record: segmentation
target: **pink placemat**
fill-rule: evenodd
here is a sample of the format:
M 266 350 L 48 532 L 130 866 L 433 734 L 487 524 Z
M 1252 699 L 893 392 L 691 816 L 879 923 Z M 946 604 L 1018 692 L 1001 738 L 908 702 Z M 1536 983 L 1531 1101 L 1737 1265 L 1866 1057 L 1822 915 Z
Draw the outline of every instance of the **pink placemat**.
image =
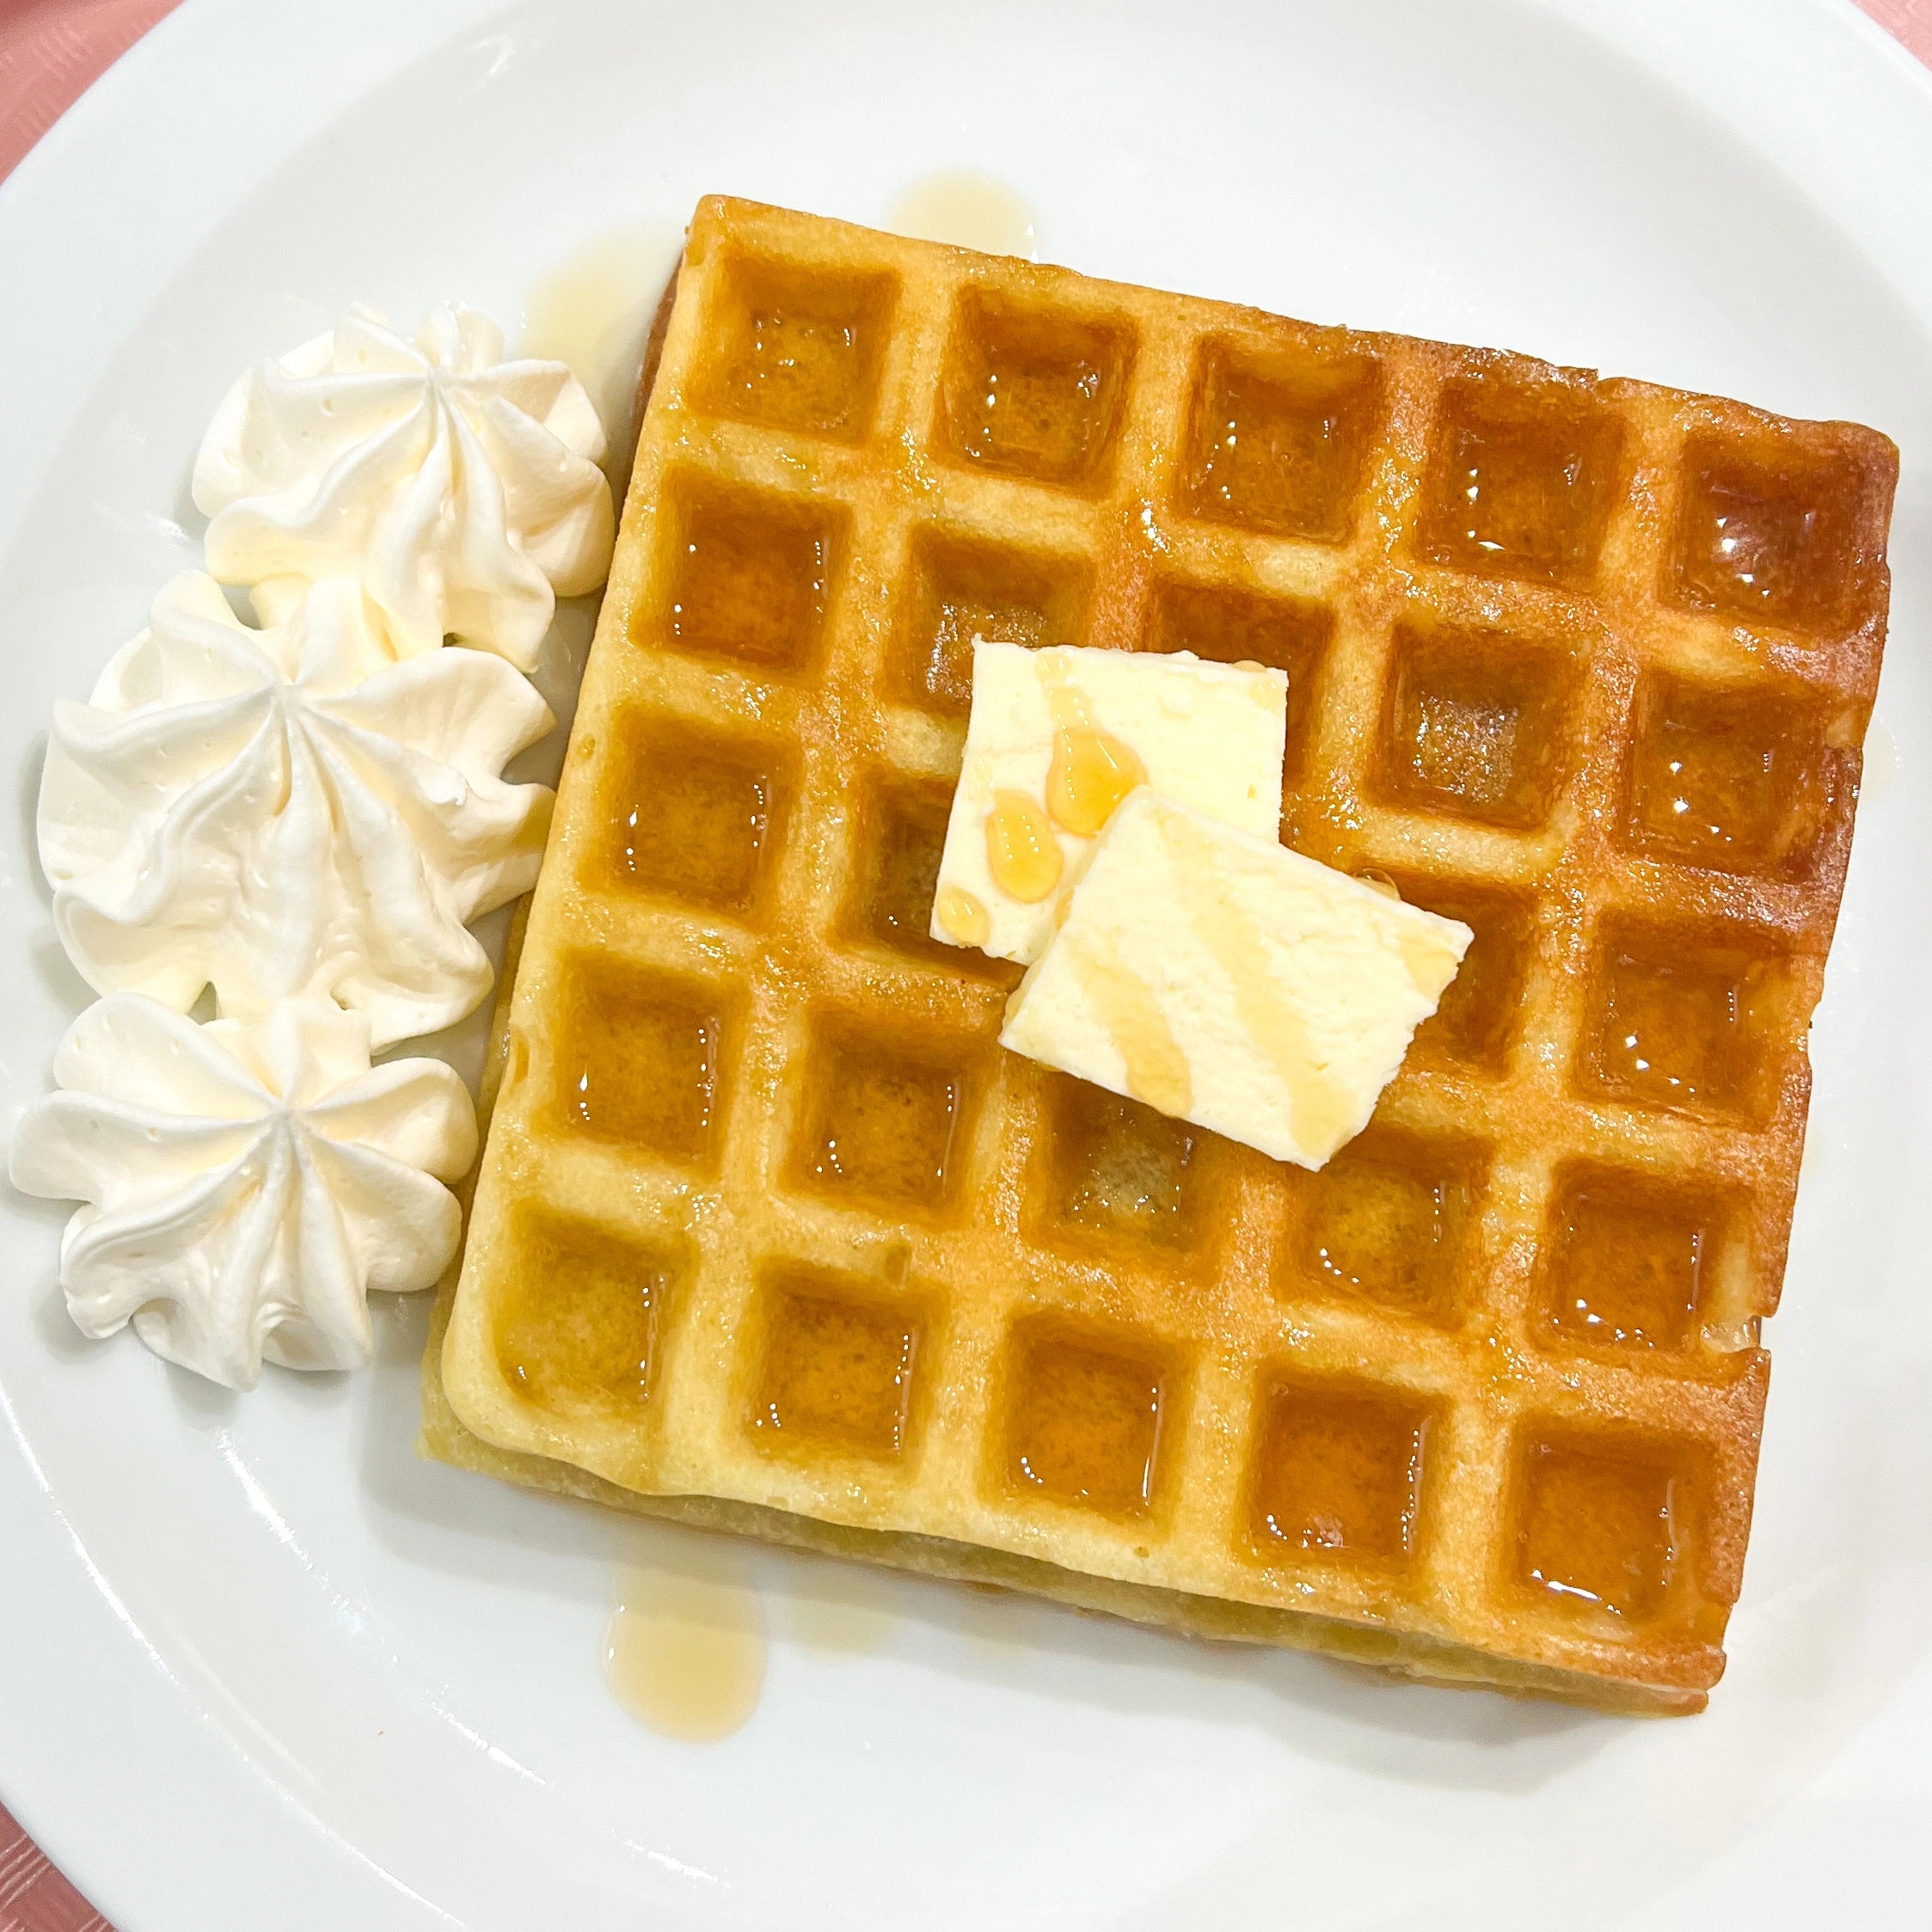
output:
M 175 5 L 177 0 L 0 0 L 0 179 L 3 179 L 97 76 Z M 49 1863 L 4 1808 L 0 1806 L 0 1932 L 113 1932 L 107 1924 Z
M 179 0 L 0 0 L 0 180 L 5 176 L 90 83 L 174 6 Z M 112 1929 L 52 1868 L 3 1806 L 0 1806 L 0 1932 L 113 1932 Z M 1932 64 L 1932 0 L 1858 0 L 1859 5 L 1921 58 Z
M 0 179 L 3 179 L 78 95 L 120 55 L 177 3 L 177 0 L 0 0 Z M 0 1876 L 0 1901 L 4 1899 L 4 1878 Z
M 1932 0 L 1856 0 L 1864 11 L 1894 34 L 1921 59 L 1932 65 Z

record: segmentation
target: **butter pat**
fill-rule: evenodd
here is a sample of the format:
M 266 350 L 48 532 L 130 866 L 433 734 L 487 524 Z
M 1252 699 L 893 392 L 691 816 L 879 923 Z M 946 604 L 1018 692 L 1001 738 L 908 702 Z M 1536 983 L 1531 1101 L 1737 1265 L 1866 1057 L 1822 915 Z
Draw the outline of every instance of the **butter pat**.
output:
M 1307 1168 L 1317 1168 L 1366 1125 L 1382 1090 L 1398 1070 L 1417 1026 L 1433 1012 L 1473 937 L 1466 925 L 1416 909 L 1329 868 L 1144 788 L 1119 808 L 1071 894 L 1064 924 L 1012 997 L 1001 1040 L 1005 1047 Z
M 1272 843 L 1277 837 L 1285 753 L 1287 681 L 1281 671 L 1205 662 L 1191 653 L 1140 653 L 1070 647 L 1031 648 L 1010 643 L 975 642 L 972 704 L 960 781 L 955 793 L 936 883 L 932 937 L 1030 964 L 1052 939 L 1061 905 L 1084 869 L 1096 837 L 1119 802 L 1139 783 Z

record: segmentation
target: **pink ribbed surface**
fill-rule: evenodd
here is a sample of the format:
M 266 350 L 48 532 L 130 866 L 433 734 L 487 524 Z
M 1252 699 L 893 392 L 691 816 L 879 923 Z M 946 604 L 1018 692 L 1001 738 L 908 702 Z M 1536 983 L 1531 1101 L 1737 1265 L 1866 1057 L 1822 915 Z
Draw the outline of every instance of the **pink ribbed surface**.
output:
M 66 108 L 112 62 L 177 3 L 177 0 L 0 0 L 0 179 L 3 179 Z M 3 1807 L 0 1807 L 0 1932 L 112 1932 L 112 1929 L 48 1863 Z M 1857 0 L 1861 7 L 1922 58 L 1932 64 L 1932 0 Z
M 0 0 L 0 179 L 4 179 L 66 109 L 106 68 L 176 4 L 178 0 Z M 0 1806 L 0 1932 L 113 1932 L 109 1926 L 47 1861 L 3 1806 Z
M 1856 0 L 1864 11 L 1894 34 L 1919 58 L 1932 65 L 1932 0 Z
M 176 0 L 0 0 L 0 180 L 4 178 L 67 107 L 99 74 L 176 3 Z
M 176 0 L 0 0 L 0 180 L 3 180 L 80 94 L 113 62 L 176 4 Z M 0 1932 L 113 1932 L 107 1921 L 52 1868 L 3 1806 L 0 1806 Z

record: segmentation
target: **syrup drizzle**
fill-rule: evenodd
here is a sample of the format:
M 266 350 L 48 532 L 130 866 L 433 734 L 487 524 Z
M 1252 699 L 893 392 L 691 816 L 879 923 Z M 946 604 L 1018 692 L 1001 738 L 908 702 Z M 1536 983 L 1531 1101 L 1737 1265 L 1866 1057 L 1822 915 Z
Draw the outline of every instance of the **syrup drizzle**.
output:
M 1297 1014 L 1271 986 L 1267 957 L 1260 930 L 1229 895 L 1208 891 L 1194 894 L 1193 925 L 1200 939 L 1230 978 L 1242 1025 L 1269 1058 L 1290 1098 L 1294 1134 L 1305 1149 L 1325 1157 L 1346 1138 L 1353 1119 L 1348 1095 L 1323 1075 Z M 1168 814 L 1161 824 L 1176 880 L 1213 880 L 1215 855 L 1204 839 L 1176 815 Z
M 1151 989 L 1121 961 L 1112 945 L 1098 935 L 1083 932 L 1069 938 L 1072 960 L 1083 993 L 1098 1014 L 1125 1065 L 1126 1083 L 1131 1096 L 1169 1115 L 1184 1116 L 1192 1104 L 1191 1068 Z

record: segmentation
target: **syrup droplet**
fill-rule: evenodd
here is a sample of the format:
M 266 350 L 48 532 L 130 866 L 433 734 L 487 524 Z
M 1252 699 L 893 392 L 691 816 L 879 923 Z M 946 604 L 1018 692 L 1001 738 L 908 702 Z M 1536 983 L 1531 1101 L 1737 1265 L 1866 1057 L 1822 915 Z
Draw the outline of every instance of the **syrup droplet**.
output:
M 1145 768 L 1134 751 L 1114 735 L 1089 726 L 1062 727 L 1056 731 L 1046 789 L 1047 808 L 1053 820 L 1068 831 L 1088 838 L 1098 834 L 1128 794 L 1148 780 Z
M 1046 899 L 1059 882 L 1064 862 L 1044 808 L 1024 793 L 1010 789 L 997 791 L 985 829 L 989 869 L 1000 889 L 1022 903 L 1036 903 Z
M 964 946 L 984 947 L 991 934 L 991 916 L 986 907 L 973 894 L 958 886 L 948 886 L 939 892 L 935 906 L 938 922 L 947 934 Z
M 767 1643 L 763 1603 L 741 1569 L 742 1559 L 717 1559 L 688 1569 L 646 1565 L 626 1566 L 615 1579 L 616 1609 L 607 1628 L 606 1676 L 617 1698 L 638 1721 L 661 1735 L 688 1742 L 714 1742 L 739 1729 L 757 1708 L 765 1673 Z

